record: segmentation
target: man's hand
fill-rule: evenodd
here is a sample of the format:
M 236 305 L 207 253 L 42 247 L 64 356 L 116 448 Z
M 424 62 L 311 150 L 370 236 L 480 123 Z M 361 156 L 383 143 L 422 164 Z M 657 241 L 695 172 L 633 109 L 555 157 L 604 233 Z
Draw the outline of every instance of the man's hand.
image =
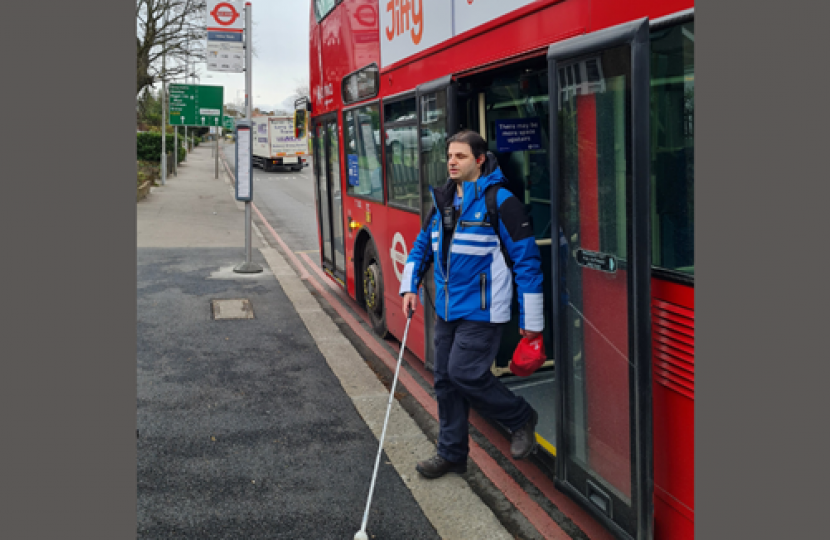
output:
M 402 305 L 404 316 L 408 317 L 410 310 L 414 313 L 417 303 L 417 294 L 413 293 L 404 293 Z
M 521 336 L 526 337 L 530 340 L 536 339 L 540 334 L 541 336 L 541 332 L 531 331 L 526 330 L 521 328 L 519 332 Z

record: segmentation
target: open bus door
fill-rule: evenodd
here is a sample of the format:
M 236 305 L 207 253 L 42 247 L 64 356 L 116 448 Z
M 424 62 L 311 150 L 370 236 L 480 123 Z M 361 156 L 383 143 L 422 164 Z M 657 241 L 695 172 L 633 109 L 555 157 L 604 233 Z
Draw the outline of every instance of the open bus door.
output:
M 552 220 L 562 227 L 568 255 L 552 267 L 554 291 L 552 301 L 556 328 L 557 412 L 556 486 L 582 504 L 620 538 L 653 539 L 653 502 L 650 331 L 649 132 L 649 45 L 648 22 L 644 19 L 553 44 L 547 52 L 550 102 Z
M 420 167 L 421 223 L 433 207 L 429 186 L 442 187 L 448 179 L 446 148 L 446 139 L 457 131 L 455 92 L 456 87 L 451 75 L 448 75 L 421 85 L 416 88 L 418 122 L 417 127 L 417 136 Z M 436 316 L 434 303 L 435 291 L 433 273 L 431 269 L 426 272 L 423 282 L 424 293 L 423 297 L 425 328 L 425 337 L 424 360 L 426 368 L 433 369 L 433 330 Z
M 321 239 L 321 256 L 323 269 L 345 286 L 345 258 L 343 214 L 340 173 L 337 120 L 336 113 L 313 119 L 314 147 L 313 156 L 314 162 L 315 194 L 318 206 L 318 223 Z

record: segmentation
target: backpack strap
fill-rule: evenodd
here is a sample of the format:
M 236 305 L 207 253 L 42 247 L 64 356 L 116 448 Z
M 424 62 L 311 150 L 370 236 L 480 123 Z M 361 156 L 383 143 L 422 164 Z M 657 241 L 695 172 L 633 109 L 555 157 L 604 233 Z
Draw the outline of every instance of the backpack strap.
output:
M 430 211 L 426 216 L 422 223 L 422 227 L 421 225 L 422 230 L 426 230 L 427 229 L 432 218 L 436 213 L 436 209 L 434 205 L 433 204 Z
M 490 185 L 485 190 L 485 201 L 489 222 L 494 231 L 499 239 L 500 249 L 508 267 L 512 270 L 513 262 L 508 253 L 500 234 L 500 226 L 499 213 L 497 201 L 497 193 L 502 186 L 496 185 Z

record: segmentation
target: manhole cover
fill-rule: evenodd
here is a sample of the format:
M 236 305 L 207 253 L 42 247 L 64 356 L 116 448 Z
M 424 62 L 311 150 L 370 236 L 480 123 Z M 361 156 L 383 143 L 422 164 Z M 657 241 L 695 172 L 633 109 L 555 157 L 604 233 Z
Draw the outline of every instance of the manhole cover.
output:
M 250 301 L 247 299 L 225 299 L 221 300 L 212 300 L 211 305 L 213 319 L 217 320 L 232 319 L 254 319 L 254 313 Z

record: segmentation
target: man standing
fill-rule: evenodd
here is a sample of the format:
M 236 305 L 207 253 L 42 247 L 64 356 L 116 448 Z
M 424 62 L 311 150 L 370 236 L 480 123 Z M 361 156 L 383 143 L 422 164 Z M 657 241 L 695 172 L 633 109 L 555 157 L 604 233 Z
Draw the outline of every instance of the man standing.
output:
M 536 449 L 535 431 L 538 415 L 523 398 L 512 393 L 489 369 L 499 349 L 504 322 L 509 322 L 512 297 L 511 271 L 503 254 L 501 243 L 513 265 L 520 308 L 520 335 L 532 338 L 537 337 L 544 327 L 541 261 L 528 215 L 523 204 L 507 190 L 497 186 L 506 180 L 492 155 L 487 154 L 485 140 L 477 133 L 465 129 L 448 139 L 448 167 L 450 179 L 443 188 L 431 190 L 434 207 L 417 238 L 405 266 L 400 289 L 405 314 L 416 308 L 417 291 L 429 262 L 433 262 L 436 291 L 434 386 L 438 403 L 440 428 L 437 455 L 416 465 L 416 469 L 425 478 L 437 478 L 449 472 L 464 473 L 469 452 L 468 431 L 469 407 L 501 423 L 512 433 L 511 453 L 515 459 L 524 459 Z M 488 218 L 485 189 L 495 185 L 499 231 L 497 235 Z

